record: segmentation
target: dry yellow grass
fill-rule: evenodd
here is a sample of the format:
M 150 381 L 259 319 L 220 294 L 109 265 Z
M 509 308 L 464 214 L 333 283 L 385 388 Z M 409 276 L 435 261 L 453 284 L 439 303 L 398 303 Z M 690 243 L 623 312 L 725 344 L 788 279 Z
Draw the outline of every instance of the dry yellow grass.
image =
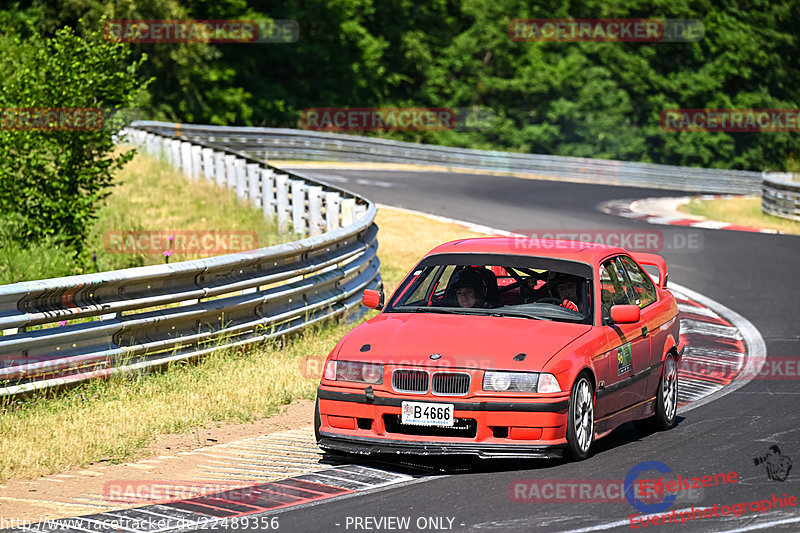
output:
M 437 221 L 424 216 L 385 208 L 379 211 L 376 222 L 380 228 L 379 237 L 379 255 L 381 259 L 381 271 L 387 298 L 404 276 L 421 258 L 426 253 L 439 244 L 462 238 L 487 236 L 454 224 Z
M 106 234 L 117 235 L 121 232 L 156 232 L 169 235 L 187 231 L 206 232 L 245 232 L 251 237 L 255 233 L 254 247 L 263 247 L 292 240 L 292 235 L 279 235 L 273 220 L 265 220 L 260 210 L 239 199 L 233 190 L 220 187 L 202 177 L 197 180 L 191 180 L 164 163 L 138 153 L 131 162 L 115 176 L 115 186 L 99 211 L 86 245 L 86 249 L 97 254 L 98 268 L 104 270 L 161 263 L 165 261 L 162 253 L 170 247 L 155 247 L 147 253 L 131 253 L 122 247 L 110 246 Z M 183 253 L 175 249 L 168 261 L 173 262 L 206 257 L 210 254 Z M 144 239 L 146 243 L 158 243 Z M 217 252 L 212 255 L 219 255 L 226 252 Z
M 0 480 L 43 475 L 101 460 L 120 461 L 136 457 L 139 450 L 149 444 L 159 434 L 188 432 L 194 427 L 220 421 L 239 423 L 268 416 L 297 397 L 313 398 L 316 381 L 302 376 L 301 363 L 304 357 L 326 355 L 335 342 L 351 326 L 339 325 L 320 331 L 312 331 L 289 342 L 285 349 L 275 345 L 263 345 L 248 352 L 221 351 L 209 356 L 198 364 L 175 364 L 162 373 L 127 377 L 122 376 L 103 382 L 92 382 L 54 397 L 19 400 L 7 406 L 0 419 L 0 447 L 3 451 L 3 459 L 0 463 Z
M 765 214 L 761 211 L 761 197 L 746 197 L 744 198 L 737 198 L 706 200 L 692 199 L 690 203 L 679 207 L 679 211 L 704 217 L 708 219 L 736 224 L 777 230 L 785 233 L 800 234 L 800 222 L 793 221 Z
M 313 398 L 318 379 L 302 375 L 303 361 L 308 357 L 318 359 L 326 355 L 353 324 L 338 324 L 312 330 L 288 340 L 285 348 L 272 344 L 261 345 L 243 353 L 228 351 L 219 352 L 196 364 L 178 364 L 163 372 L 90 383 L 54 396 L 15 401 L 0 407 L 0 482 L 12 478 L 27 478 L 49 474 L 101 460 L 117 462 L 133 459 L 159 434 L 190 432 L 193 427 L 227 422 L 240 423 L 268 416 L 295 398 Z M 421 216 L 381 209 L 376 220 L 379 225 L 379 255 L 387 290 L 393 289 L 409 269 L 432 247 L 448 240 L 479 235 L 457 226 L 431 220 Z

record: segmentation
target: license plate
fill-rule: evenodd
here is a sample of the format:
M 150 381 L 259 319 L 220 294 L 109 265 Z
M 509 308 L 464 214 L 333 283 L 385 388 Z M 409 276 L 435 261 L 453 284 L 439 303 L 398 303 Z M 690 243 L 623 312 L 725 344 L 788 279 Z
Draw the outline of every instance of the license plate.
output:
M 401 423 L 409 425 L 453 427 L 454 423 L 454 404 L 428 403 L 403 401 L 402 406 Z

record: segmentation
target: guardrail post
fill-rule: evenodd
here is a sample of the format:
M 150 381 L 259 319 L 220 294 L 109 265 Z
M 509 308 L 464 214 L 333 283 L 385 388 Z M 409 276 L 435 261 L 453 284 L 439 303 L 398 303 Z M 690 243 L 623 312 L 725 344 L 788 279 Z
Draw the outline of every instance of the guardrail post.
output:
M 260 173 L 261 177 L 261 202 L 262 212 L 265 219 L 271 219 L 276 213 L 275 209 L 274 184 L 274 171 L 270 169 L 261 169 Z
M 199 179 L 202 167 L 202 152 L 203 148 L 200 146 L 192 145 L 191 148 L 192 171 L 191 174 L 192 179 Z
M 229 188 L 234 189 L 236 184 L 236 179 L 235 164 L 236 156 L 227 154 L 225 157 L 225 162 L 226 170 L 225 174 L 226 178 L 226 183 Z
M 258 188 L 259 190 L 259 164 L 246 164 L 247 171 L 248 197 L 251 203 L 255 207 L 259 207 Z
M 147 155 L 152 156 L 155 154 L 154 144 L 156 139 L 155 135 L 151 133 L 147 133 L 144 137 L 144 141 L 143 145 L 144 151 Z M 137 133 L 133 137 L 135 141 L 135 144 L 142 146 L 141 139 L 142 141 L 141 135 L 136 135 L 140 132 L 135 132 Z
M 304 216 L 305 212 L 305 182 L 302 180 L 290 180 L 291 186 L 291 193 L 292 221 L 294 233 L 304 235 L 306 231 Z
M 313 237 L 322 233 L 323 232 L 324 222 L 322 218 L 322 204 L 323 188 L 320 186 L 309 186 L 308 191 L 309 232 L 309 235 Z
M 181 141 L 174 139 L 170 141 L 169 161 L 174 170 L 179 170 L 180 166 L 180 152 Z
M 348 226 L 353 223 L 355 216 L 354 210 L 355 208 L 355 198 L 346 198 L 341 201 L 341 225 L 344 227 Z
M 287 231 L 288 227 L 289 208 L 288 201 L 288 175 L 284 174 L 277 174 L 275 179 L 276 185 L 277 215 L 278 230 L 282 233 Z
M 359 220 L 366 215 L 367 211 L 367 206 L 363 204 L 357 204 L 355 207 L 355 215 L 354 215 L 356 220 Z
M 213 181 L 214 177 L 214 153 L 213 149 L 207 148 L 202 148 L 201 155 L 202 153 L 203 171 L 204 175 L 207 181 Z
M 156 151 L 155 155 L 160 162 L 169 161 L 169 153 L 168 139 L 164 137 L 160 136 L 156 136 Z
M 180 148 L 180 169 L 186 177 L 191 178 L 192 176 L 192 169 L 191 150 L 192 146 L 190 142 L 182 141 Z
M 236 174 L 236 194 L 240 199 L 244 199 L 246 195 L 246 175 L 245 160 L 240 158 L 236 158 L 234 163 Z
M 226 167 L 225 152 L 214 151 L 215 180 L 216 184 L 221 187 L 225 185 L 226 181 Z
M 341 196 L 338 192 L 327 192 L 325 196 L 326 212 L 326 221 L 327 231 L 331 231 L 339 227 L 339 219 Z

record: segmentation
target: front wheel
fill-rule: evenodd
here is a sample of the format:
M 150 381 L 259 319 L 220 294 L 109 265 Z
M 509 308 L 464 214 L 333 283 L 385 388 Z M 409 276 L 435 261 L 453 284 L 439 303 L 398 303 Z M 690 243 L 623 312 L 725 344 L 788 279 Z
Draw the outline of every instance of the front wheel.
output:
M 572 389 L 569 408 L 567 432 L 567 453 L 573 460 L 582 460 L 588 457 L 594 434 L 594 421 L 593 417 L 594 395 L 593 387 L 587 375 L 582 372 L 578 377 Z

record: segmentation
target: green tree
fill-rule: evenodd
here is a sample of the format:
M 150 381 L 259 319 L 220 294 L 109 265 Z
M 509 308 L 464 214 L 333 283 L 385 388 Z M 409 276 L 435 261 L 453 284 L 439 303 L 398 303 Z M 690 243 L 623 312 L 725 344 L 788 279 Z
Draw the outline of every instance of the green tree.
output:
M 60 241 L 79 250 L 100 202 L 109 192 L 114 170 L 122 167 L 133 155 L 133 151 L 114 155 L 115 112 L 131 107 L 136 98 L 136 92 L 147 84 L 136 78 L 143 60 L 130 61 L 130 49 L 127 45 L 105 41 L 98 31 L 87 31 L 80 37 L 70 27 L 55 31 L 55 37 L 21 39 L 17 36 L 0 38 L 0 49 L 7 51 L 0 61 L 0 107 L 3 111 L 0 133 L 0 211 L 5 235 L 21 242 L 36 242 L 48 238 Z M 86 112 L 61 112 L 56 127 L 43 121 L 43 115 L 31 109 L 88 109 Z M 82 123 L 72 123 L 79 116 Z

